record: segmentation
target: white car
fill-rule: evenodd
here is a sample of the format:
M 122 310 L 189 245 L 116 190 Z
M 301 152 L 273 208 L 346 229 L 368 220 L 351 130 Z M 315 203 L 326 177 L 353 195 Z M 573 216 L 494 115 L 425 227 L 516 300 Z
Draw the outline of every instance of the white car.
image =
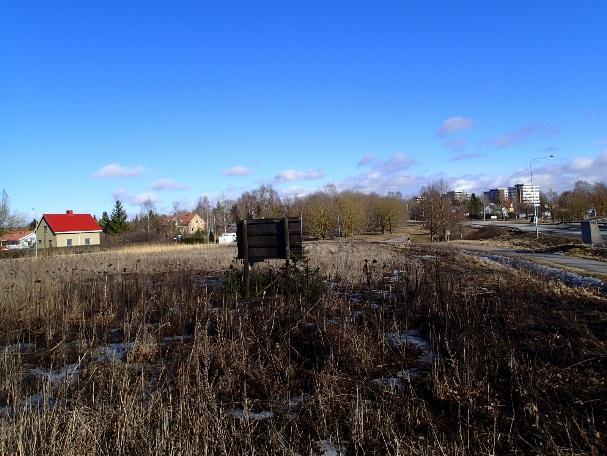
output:
M 218 239 L 218 243 L 221 244 L 228 244 L 233 243 L 237 241 L 237 234 L 235 233 L 225 233 L 221 235 L 220 235 Z

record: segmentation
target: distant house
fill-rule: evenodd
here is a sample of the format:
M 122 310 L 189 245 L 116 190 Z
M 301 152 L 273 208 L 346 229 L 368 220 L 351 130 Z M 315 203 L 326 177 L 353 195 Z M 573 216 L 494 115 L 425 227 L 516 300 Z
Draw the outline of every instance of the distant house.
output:
M 0 236 L 0 249 L 17 249 L 28 248 L 34 246 L 36 237 L 34 231 L 28 230 L 15 230 L 7 232 Z
M 102 230 L 93 217 L 89 214 L 74 214 L 72 210 L 67 210 L 65 214 L 44 214 L 36 227 L 36 235 L 38 244 L 38 248 L 69 247 L 91 245 L 96 245 L 100 244 L 100 235 Z
M 171 217 L 170 221 L 176 232 L 184 236 L 192 236 L 199 230 L 204 232 L 206 224 L 202 218 L 198 214 L 194 213 L 188 213 Z

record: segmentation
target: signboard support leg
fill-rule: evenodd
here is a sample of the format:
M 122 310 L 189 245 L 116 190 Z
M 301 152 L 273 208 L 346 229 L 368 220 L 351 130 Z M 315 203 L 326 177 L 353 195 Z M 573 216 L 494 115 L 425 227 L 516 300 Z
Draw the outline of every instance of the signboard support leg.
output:
M 244 220 L 242 226 L 243 239 L 242 243 L 243 243 L 244 256 L 243 263 L 243 274 L 244 288 L 245 298 L 249 300 L 250 296 L 249 260 L 248 236 L 247 235 L 247 222 L 248 221 Z
M 287 295 L 288 295 L 289 275 L 290 248 L 289 225 L 289 221 L 287 217 L 283 218 L 283 228 L 285 243 L 285 275 Z

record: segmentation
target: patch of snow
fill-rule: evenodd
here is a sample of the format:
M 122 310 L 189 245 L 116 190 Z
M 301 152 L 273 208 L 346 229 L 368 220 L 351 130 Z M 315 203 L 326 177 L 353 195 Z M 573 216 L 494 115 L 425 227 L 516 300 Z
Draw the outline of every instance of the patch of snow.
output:
M 4 346 L 2 349 L 6 350 L 12 353 L 22 353 L 30 351 L 34 349 L 36 345 L 34 343 L 22 342 L 18 342 L 13 344 Z
M 372 383 L 382 387 L 385 387 L 391 389 L 404 389 L 404 382 L 402 378 L 396 377 L 381 377 L 372 380 Z
M 603 292 L 607 292 L 607 284 L 603 281 L 597 278 L 584 276 L 557 268 L 539 264 L 534 262 L 517 258 L 513 258 L 496 255 L 478 256 L 483 261 L 491 261 L 500 265 L 517 269 L 521 269 L 536 273 L 552 280 L 560 281 L 570 286 L 579 287 L 587 287 L 597 289 Z
M 74 363 L 66 366 L 61 369 L 57 370 L 41 368 L 36 368 L 30 369 L 30 373 L 35 376 L 40 377 L 49 382 L 53 388 L 56 388 L 63 383 L 72 383 L 77 380 L 79 373 L 80 363 Z
M 318 442 L 321 456 L 344 456 L 346 453 L 346 449 L 342 446 L 337 446 L 330 440 L 322 440 Z
M 226 410 L 222 412 L 222 416 L 231 416 L 238 419 L 245 419 L 247 418 L 255 421 L 268 419 L 273 417 L 274 413 L 270 411 L 264 411 L 256 412 L 248 411 L 247 413 L 242 409 L 237 408 L 233 409 Z
M 96 356 L 96 360 L 101 363 L 118 362 L 123 360 L 128 352 L 132 350 L 134 343 L 132 342 L 127 342 L 125 343 L 112 343 L 106 346 L 98 347 L 93 351 L 94 356 Z
M 163 344 L 164 343 L 168 343 L 177 341 L 179 342 L 183 342 L 187 340 L 191 340 L 193 336 L 191 335 L 180 335 L 178 336 L 167 336 L 162 339 Z
M 223 277 L 215 276 L 204 276 L 199 278 L 199 284 L 202 286 L 214 287 L 218 287 L 223 284 L 224 280 Z

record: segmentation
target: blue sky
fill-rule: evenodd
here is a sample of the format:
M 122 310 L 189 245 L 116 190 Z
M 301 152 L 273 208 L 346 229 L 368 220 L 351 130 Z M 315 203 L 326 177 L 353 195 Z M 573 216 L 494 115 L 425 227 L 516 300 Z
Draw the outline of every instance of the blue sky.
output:
M 531 158 L 553 154 L 556 158 L 534 161 L 534 178 L 544 188 L 565 189 L 579 179 L 607 181 L 607 3 L 603 1 L 418 2 L 110 2 L 13 2 L 3 2 L 0 12 L 0 186 L 10 194 L 12 207 L 26 213 L 58 212 L 68 209 L 99 214 L 110 209 L 116 196 L 125 201 L 130 213 L 138 212 L 141 199 L 152 198 L 160 210 L 168 210 L 175 201 L 188 208 L 203 194 L 213 198 L 232 197 L 267 182 L 285 195 L 304 194 L 332 182 L 342 189 L 414 194 L 422 184 L 445 177 L 455 189 L 478 190 L 527 180 Z

